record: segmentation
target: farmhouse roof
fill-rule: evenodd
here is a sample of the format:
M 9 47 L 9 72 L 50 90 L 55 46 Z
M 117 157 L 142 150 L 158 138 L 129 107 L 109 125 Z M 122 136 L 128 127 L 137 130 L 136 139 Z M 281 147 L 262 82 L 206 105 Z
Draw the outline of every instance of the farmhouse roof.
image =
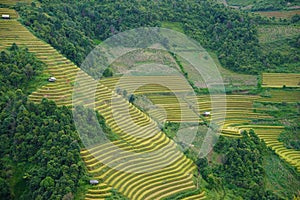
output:
M 100 182 L 97 180 L 90 180 L 90 184 L 98 184 Z
M 10 18 L 10 15 L 6 14 L 2 14 L 2 18 L 6 18 L 6 19 Z

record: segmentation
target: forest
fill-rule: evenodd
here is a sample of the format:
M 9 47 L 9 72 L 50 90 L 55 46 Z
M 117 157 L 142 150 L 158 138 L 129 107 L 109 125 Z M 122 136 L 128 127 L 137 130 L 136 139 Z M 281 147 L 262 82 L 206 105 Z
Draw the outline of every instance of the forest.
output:
M 162 22 L 167 22 L 178 23 L 183 27 L 184 33 L 197 41 L 204 47 L 211 51 L 216 52 L 222 65 L 234 71 L 253 74 L 265 71 L 280 70 L 275 66 L 282 65 L 281 70 L 287 68 L 291 65 L 299 64 L 299 49 L 290 51 L 289 56 L 279 51 L 272 52 L 263 50 L 259 43 L 257 27 L 257 24 L 274 23 L 258 15 L 252 15 L 228 8 L 210 1 L 200 1 L 196 0 L 182 1 L 165 0 L 163 1 L 123 1 L 117 4 L 110 1 L 104 1 L 100 4 L 95 1 L 75 1 L 70 5 L 68 1 L 52 0 L 54 1 L 41 0 L 39 4 L 33 3 L 27 6 L 22 4 L 16 7 L 22 18 L 22 23 L 31 29 L 35 34 L 60 51 L 79 66 L 86 56 L 95 46 L 109 37 L 120 32 L 143 26 L 151 27 L 156 26 L 162 26 Z M 286 20 L 279 23 L 282 24 L 293 24 L 300 22 L 296 20 Z M 295 38 L 296 42 L 295 44 L 299 44 L 299 38 Z

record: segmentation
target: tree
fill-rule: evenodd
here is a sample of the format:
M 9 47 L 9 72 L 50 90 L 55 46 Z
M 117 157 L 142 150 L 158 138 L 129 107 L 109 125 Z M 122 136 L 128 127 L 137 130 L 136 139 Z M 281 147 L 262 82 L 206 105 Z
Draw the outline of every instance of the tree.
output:
M 133 103 L 135 100 L 135 95 L 134 94 L 130 94 L 129 99 L 128 97 L 129 103 Z
M 124 88 L 123 93 L 123 97 L 126 98 L 127 96 L 127 92 Z
M 106 77 L 112 77 L 113 76 L 113 72 L 111 68 L 106 68 L 103 73 L 103 76 Z
M 291 21 L 292 23 L 296 23 L 300 21 L 300 15 L 299 14 L 295 14 L 297 15 L 292 16 Z
M 11 197 L 9 187 L 6 180 L 0 177 L 0 197 L 4 199 L 10 199 Z
M 40 184 L 40 186 L 45 188 L 47 190 L 51 189 L 54 185 L 54 181 L 53 178 L 52 178 L 48 176 L 42 180 Z

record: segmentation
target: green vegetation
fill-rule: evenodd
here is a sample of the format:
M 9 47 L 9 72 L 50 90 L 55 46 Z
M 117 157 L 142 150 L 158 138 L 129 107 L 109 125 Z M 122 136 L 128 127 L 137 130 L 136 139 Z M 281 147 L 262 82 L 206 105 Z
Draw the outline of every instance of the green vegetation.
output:
M 73 124 L 70 110 L 65 107 L 56 107 L 55 103 L 45 99 L 38 105 L 28 102 L 26 95 L 32 87 L 31 84 L 41 73 L 44 66 L 33 54 L 29 53 L 27 49 L 21 48 L 14 44 L 10 49 L 1 52 L 1 74 L 0 78 L 1 88 L 0 120 L 1 150 L 1 169 L 0 174 L 1 194 L 7 199 L 51 199 L 64 198 L 74 195 L 82 181 L 86 181 L 85 167 L 80 157 L 80 141 L 76 132 Z
M 299 176 L 299 172 L 296 172 L 295 169 L 291 168 L 291 166 L 279 158 L 274 152 L 268 151 L 263 157 L 263 166 L 265 173 L 266 180 L 266 184 L 265 185 L 267 190 L 275 191 L 274 192 L 274 193 L 283 199 L 287 198 L 292 199 L 294 195 L 299 197 L 297 194 L 297 190 L 299 193 L 300 180 Z
M 258 27 L 258 33 L 260 46 L 263 56 L 263 62 L 266 67 L 264 70 L 266 72 L 274 72 L 295 73 L 299 73 L 299 56 L 300 52 L 299 47 L 300 47 L 299 40 L 299 21 L 296 15 L 290 20 L 282 19 L 278 20 L 272 19 L 266 22 L 257 22 L 261 24 Z M 272 49 L 272 51 L 269 50 Z
M 279 40 L 283 40 L 289 38 L 293 38 L 298 36 L 299 26 L 293 25 L 279 25 L 275 26 L 269 25 L 261 25 L 258 30 L 259 38 L 260 43 L 268 43 L 275 42 Z M 282 44 L 279 45 L 277 45 L 282 47 Z
M 299 148 L 299 98 L 299 94 L 297 90 L 281 90 L 278 89 L 274 90 L 266 90 L 263 95 L 270 95 L 261 99 L 258 99 L 256 103 L 254 103 L 254 108 L 256 112 L 263 113 L 267 114 L 273 117 L 271 123 L 275 126 L 269 130 L 263 127 L 253 127 L 261 139 L 264 139 L 268 146 L 269 146 L 273 149 L 283 158 L 299 169 L 299 162 L 297 156 Z M 279 127 L 275 125 L 284 125 L 284 127 Z
M 95 111 L 91 109 L 86 108 L 82 106 L 77 106 L 73 109 L 75 109 L 76 114 L 75 114 L 77 123 L 80 123 L 81 125 L 76 127 L 78 132 L 79 132 L 83 143 L 87 147 L 97 144 L 101 143 L 107 139 L 110 141 L 115 141 L 119 139 L 120 139 L 119 135 L 114 133 L 107 125 L 105 120 L 103 116 L 101 116 L 97 111 L 95 117 Z M 88 124 L 86 123 L 85 119 L 90 119 Z M 98 128 L 97 129 L 99 123 L 101 129 L 100 131 Z
M 255 22 L 262 23 L 269 23 L 269 21 L 256 16 L 250 16 L 246 13 L 228 9 L 221 5 L 210 2 L 203 2 L 200 4 L 195 1 L 184 1 L 179 4 L 175 2 L 169 3 L 162 1 L 139 1 L 115 4 L 111 2 L 105 2 L 105 7 L 100 3 L 93 1 L 84 2 L 74 1 L 71 5 L 58 0 L 53 1 L 41 1 L 41 7 L 31 5 L 16 7 L 22 17 L 21 22 L 28 27 L 38 36 L 59 50 L 68 58 L 79 66 L 87 54 L 101 41 L 119 32 L 143 26 L 159 26 L 172 29 L 186 34 L 197 41 L 207 49 L 216 53 L 220 61 L 223 66 L 234 71 L 248 73 L 257 73 L 264 70 L 268 70 L 270 65 L 278 65 L 274 58 L 277 54 L 261 49 L 258 40 L 258 33 Z M 280 65 L 287 63 L 297 65 L 299 61 L 283 55 Z M 273 2 L 266 2 L 274 6 Z M 50 29 L 52 34 L 48 34 Z
M 208 184 L 206 187 L 210 191 L 207 195 L 213 197 L 218 196 L 223 199 L 283 199 L 287 198 L 292 199 L 294 195 L 297 195 L 297 187 L 299 187 L 300 182 L 299 175 L 295 171 L 279 160 L 279 158 L 267 149 L 264 143 L 255 135 L 253 131 L 248 132 L 250 133 L 242 132 L 242 138 L 233 139 L 221 137 L 214 149 L 214 154 L 222 155 L 223 159 L 216 160 L 203 158 L 198 160 L 197 163 L 199 171 Z M 281 168 L 276 168 L 279 164 Z M 290 183 L 288 179 L 293 180 Z M 290 188 L 286 190 L 282 188 Z M 278 191 L 279 187 L 282 190 Z M 283 179 L 280 178 L 282 174 Z
M 163 199 L 164 200 L 182 200 L 182 199 L 184 200 L 188 199 L 195 200 L 205 199 L 206 198 L 205 196 L 205 192 L 203 192 L 201 193 L 200 189 L 197 190 L 193 189 L 195 190 L 190 190 L 183 192 L 179 194 L 173 195 Z
M 179 128 L 180 124 L 181 123 L 171 122 L 167 122 L 166 124 L 165 122 L 165 127 L 163 128 L 163 132 L 166 133 L 169 138 L 173 139 L 177 132 Z
M 297 5 L 299 5 L 296 0 L 254 0 L 227 0 L 228 4 L 234 6 L 245 7 L 252 10 L 253 11 L 263 11 L 280 10 Z M 288 3 L 289 1 L 289 5 Z
M 299 133 L 300 129 L 300 125 L 299 114 L 300 116 L 299 107 L 299 103 L 295 105 L 286 105 L 283 109 L 283 105 L 279 110 L 279 112 L 289 112 L 292 114 L 286 118 L 286 122 L 288 119 L 288 124 L 286 127 L 285 131 L 284 131 L 279 135 L 278 140 L 284 143 L 285 147 L 286 147 L 289 149 L 294 149 L 299 151 L 300 154 L 300 135 Z M 298 110 L 298 112 L 292 112 L 295 110 Z
M 268 72 L 273 72 L 294 73 L 300 73 L 299 64 L 299 57 L 300 53 L 299 46 L 300 48 L 299 40 L 300 36 L 284 39 L 284 35 L 282 39 L 275 41 L 277 40 L 267 43 L 263 43 L 261 46 L 262 51 L 265 52 L 267 60 L 266 61 L 266 65 L 269 65 L 268 66 L 265 71 Z M 296 31 L 300 30 L 298 27 Z M 272 36 L 272 32 L 271 31 L 270 36 Z M 269 50 L 272 49 L 272 51 Z
M 162 196 L 168 196 L 191 188 L 195 188 L 191 176 L 185 176 L 195 169 L 193 162 L 184 157 L 173 145 L 169 153 L 161 156 L 169 156 L 168 159 L 178 159 L 176 164 L 169 166 L 162 171 L 158 171 L 154 174 L 145 174 L 142 176 L 130 176 L 127 174 L 120 175 L 120 171 L 101 166 L 101 158 L 97 157 L 97 162 L 92 164 L 95 160 L 87 150 L 81 149 L 81 155 L 90 171 L 93 176 L 97 179 L 101 179 L 118 189 L 118 191 L 130 197 L 133 195 L 144 196 L 148 198 Z M 112 93 L 119 99 L 118 103 L 122 106 L 118 108 L 113 107 L 113 111 L 121 114 L 120 119 L 125 123 L 122 127 L 113 120 L 112 116 L 111 97 L 112 91 L 101 84 L 97 87 L 96 105 L 96 109 L 102 114 L 108 126 L 116 133 L 120 136 L 115 138 L 115 134 L 108 134 L 116 146 L 120 145 L 120 148 L 130 149 L 135 152 L 154 151 L 160 149 L 171 141 L 161 132 L 151 139 L 140 139 L 144 136 L 150 134 L 156 129 L 153 122 L 145 115 L 134 108 L 123 97 L 127 97 L 132 101 L 135 97 L 122 91 L 122 97 L 116 95 L 118 94 Z M 37 103 L 45 96 L 56 101 L 62 105 L 69 105 L 71 99 L 67 98 L 59 98 L 65 96 L 70 97 L 72 90 L 70 82 L 74 80 L 78 71 L 70 62 L 48 46 L 42 43 L 25 30 L 26 37 L 30 37 L 34 42 L 42 46 L 42 50 L 38 50 L 31 45 L 29 49 L 37 53 L 41 60 L 45 62 L 51 75 L 57 78 L 56 83 L 49 83 L 30 95 L 30 99 Z M 122 119 L 124 112 L 123 107 L 130 106 L 130 113 L 136 123 L 142 126 L 150 126 L 142 130 L 131 128 L 132 132 L 130 134 L 143 136 L 136 138 L 128 135 L 126 131 L 127 123 L 130 118 Z M 94 81 L 80 70 L 80 77 L 77 84 L 80 84 L 88 90 L 89 86 Z M 89 188 L 85 197 L 99 197 L 104 190 L 96 188 Z M 93 127 L 86 126 L 82 128 L 88 136 L 94 137 L 97 132 Z M 156 157 L 151 159 L 147 162 L 160 166 L 161 160 Z M 123 190 L 127 188 L 119 189 L 120 185 L 132 187 L 139 193 L 132 193 L 132 190 Z M 91 110 L 81 112 L 82 107 L 78 107 L 79 112 L 84 116 L 90 117 Z M 23 28 L 16 21 L 8 21 L 8 24 L 3 24 L 6 26 L 14 24 L 18 28 Z M 86 105 L 84 96 L 79 94 L 77 101 Z M 88 140 L 82 142 L 92 145 L 98 140 L 89 140 L 89 137 L 83 137 Z M 152 187 L 148 190 L 142 190 L 138 187 L 145 186 L 150 182 Z M 17 31 L 13 30 L 11 34 L 15 34 L 18 42 L 21 34 Z M 144 181 L 142 185 L 134 185 L 137 178 Z M 149 88 L 152 92 L 159 88 L 165 90 L 167 89 L 158 85 L 154 88 Z M 171 181 L 162 182 L 166 177 L 175 181 L 176 185 Z M 152 177 L 160 176 L 160 180 L 151 181 Z M 169 80 L 173 80 L 174 84 L 180 85 L 171 76 Z M 45 183 L 53 183 L 51 179 L 47 178 Z M 106 186 L 104 189 L 106 195 L 110 196 Z M 118 163 L 120 158 L 113 158 L 113 161 Z M 118 175 L 118 182 L 111 178 Z M 100 117 L 100 123 L 105 123 Z M 138 166 L 132 165 L 133 170 Z M 96 149 L 102 147 L 100 146 L 95 146 Z M 47 51 L 51 51 L 51 57 Z M 169 175 L 169 171 L 175 172 Z M 84 94 L 85 91 L 80 90 Z M 161 188 L 164 190 L 157 189 Z
M 184 33 L 184 29 L 182 23 L 178 22 L 170 22 L 164 21 L 166 22 L 162 22 L 161 27 L 174 30 L 174 31 L 178 31 L 179 32 Z
M 124 197 L 124 196 L 114 189 L 111 190 L 112 195 L 104 199 L 109 200 L 128 200 L 128 198 Z
M 79 69 L 70 61 L 65 58 L 54 49 L 54 48 L 42 41 L 37 38 L 29 31 L 17 21 L 13 20 L 0 20 L 0 24 L 1 30 L 6 30 L 1 32 L 1 34 L 3 37 L 1 41 L 1 50 L 10 47 L 14 43 L 20 46 L 25 46 L 28 50 L 30 52 L 36 55 L 37 58 L 41 61 L 47 66 L 47 70 L 44 71 L 43 75 L 38 77 L 31 85 L 32 88 L 31 91 L 35 90 L 34 86 L 43 86 L 38 89 L 38 92 L 32 92 L 29 97 L 30 100 L 37 103 L 41 102 L 42 98 L 46 97 L 50 100 L 55 100 L 57 105 L 71 105 L 71 97 L 73 89 L 73 83 Z M 57 81 L 54 83 L 45 85 L 45 83 L 50 83 L 46 80 L 51 76 L 57 77 Z
M 116 4 L 112 2 L 105 2 L 105 6 L 94 1 L 80 2 L 82 1 L 74 1 L 71 5 L 58 0 L 52 1 L 41 1 L 41 7 L 35 7 L 32 5 L 16 7 L 22 17 L 22 23 L 28 27 L 39 37 L 43 39 L 59 50 L 70 59 L 79 65 L 90 51 L 95 45 L 95 39 L 103 41 L 110 36 L 119 32 L 142 26 L 163 26 L 182 30 L 183 26 L 184 33 L 200 42 L 205 47 L 217 52 L 220 62 L 226 67 L 235 71 L 253 73 L 262 70 L 262 62 L 258 58 L 261 54 L 258 48 L 257 32 L 253 20 L 247 14 L 224 8 L 222 5 L 215 5 L 210 2 L 205 1 L 200 4 L 196 1 L 184 1 L 180 3 L 175 2 L 171 3 L 162 1 L 138 1 Z
M 33 83 L 35 87 L 41 83 L 36 76 L 40 75 L 45 66 L 41 61 L 37 60 L 35 56 L 29 53 L 27 48 L 20 48 L 14 43 L 8 50 L 2 51 L 0 56 L 1 62 L 0 74 L 1 92 L 4 93 L 8 92 L 8 90 L 22 88 L 28 90 L 25 92 L 30 92 L 29 88 Z
M 106 1 L 84 1 L 74 0 L 72 4 L 64 0 L 40 0 L 29 4 L 20 3 L 15 6 L 21 17 L 12 9 L 0 8 L 2 14 L 11 14 L 12 20 L 0 20 L 1 31 L 0 48 L 5 49 L 0 55 L 0 157 L 0 199 L 84 199 L 170 199 L 197 200 L 207 198 L 212 199 L 291 199 L 299 194 L 300 183 L 299 92 L 299 67 L 300 41 L 298 32 L 300 19 L 299 14 L 282 20 L 274 17 L 287 15 L 282 10 L 297 5 L 296 1 L 270 0 L 228 0 L 229 6 L 235 5 L 243 9 L 228 9 L 225 1 L 218 0 L 219 5 L 209 1 L 190 0 L 186 1 L 122 1 L 117 3 Z M 195 83 L 200 80 L 186 61 L 169 52 L 146 50 L 130 53 L 131 61 L 121 57 L 105 71 L 95 94 L 95 111 L 81 106 L 74 107 L 83 126 L 75 128 L 72 112 L 67 106 L 72 105 L 73 86 L 83 87 L 74 103 L 92 106 L 84 94 L 90 94 L 90 86 L 96 82 L 72 63 L 81 64 L 85 57 L 95 46 L 114 34 L 143 26 L 156 26 L 175 30 L 194 38 L 209 51 L 218 66 L 226 84 L 227 99 L 225 120 L 218 143 L 206 158 L 199 159 L 192 148 L 200 148 L 210 121 L 214 118 L 222 118 L 222 113 L 212 110 L 212 103 L 223 106 L 221 101 L 211 102 L 207 88 L 199 89 Z M 161 63 L 179 71 L 186 79 L 170 76 L 152 76 L 128 77 L 128 81 L 115 88 L 121 71 L 144 63 Z M 182 117 L 187 125 L 199 125 L 198 133 L 192 144 L 184 143 L 177 134 Z M 185 101 L 181 102 L 171 93 L 184 91 L 191 85 L 196 92 L 199 111 Z M 268 14 L 274 18 L 269 19 L 247 13 L 242 10 L 249 9 L 253 11 L 280 10 Z M 149 166 L 151 170 L 145 173 L 134 173 L 118 170 L 108 165 L 107 160 L 110 164 L 136 172 L 142 167 Z M 128 153 L 139 154 L 159 151 L 156 156 L 135 157 Z M 87 185 L 88 178 L 99 180 L 99 184 L 92 186 Z M 142 80 L 154 83 L 145 85 L 131 92 Z M 48 76 L 56 76 L 57 82 L 47 83 Z M 164 161 L 173 161 L 170 165 L 157 169 Z M 104 134 L 98 135 L 97 124 L 101 126 Z M 174 91 L 159 84 L 172 84 Z M 207 116 L 202 116 L 205 111 L 213 112 Z M 104 136 L 111 142 L 103 144 Z M 0 4 L 13 3 L 17 1 L 4 1 Z M 77 130 L 81 132 L 82 140 L 78 137 Z M 205 59 L 209 54 L 199 54 Z M 184 149 L 183 153 L 179 151 L 180 146 Z M 189 100 L 191 96 L 185 96 L 185 100 Z M 168 150 L 158 151 L 168 146 Z M 30 31 L 23 27 L 21 21 Z M 84 149 L 82 143 L 89 147 Z M 265 89 L 271 87 L 278 89 Z
M 300 16 L 300 11 L 298 10 L 292 10 L 288 11 L 264 11 L 256 12 L 262 16 L 268 17 L 270 19 L 274 20 L 278 22 L 278 21 L 282 23 L 283 22 L 289 22 L 294 23 L 299 22 Z
M 212 52 L 209 52 L 210 55 L 213 60 L 217 66 L 223 79 L 226 89 L 230 87 L 235 88 L 233 89 L 244 87 L 249 87 L 256 88 L 257 86 L 257 76 L 240 73 L 233 72 L 232 70 L 229 70 L 223 67 L 220 63 L 218 58 L 216 54 Z
M 300 150 L 300 137 L 299 133 L 300 129 L 299 125 L 295 125 L 293 126 L 288 127 L 286 131 L 282 132 L 279 136 L 278 140 L 284 143 L 285 147 L 290 148 L 288 149 L 293 149 Z M 298 123 L 299 124 L 299 120 Z

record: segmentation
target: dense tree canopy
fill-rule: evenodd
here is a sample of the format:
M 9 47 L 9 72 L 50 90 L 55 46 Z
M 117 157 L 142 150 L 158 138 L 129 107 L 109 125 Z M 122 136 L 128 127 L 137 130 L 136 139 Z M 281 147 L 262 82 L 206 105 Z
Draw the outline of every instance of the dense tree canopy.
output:
M 35 76 L 41 73 L 44 68 L 44 64 L 36 59 L 33 54 L 30 54 L 26 48 L 20 48 L 15 44 L 13 44 L 8 51 L 2 51 L 0 54 L 0 65 L 1 63 L 0 72 L 0 92 L 5 92 L 10 89 L 24 88 L 27 87 L 27 83 L 33 80 Z
M 24 199 L 61 199 L 66 195 L 70 193 L 74 194 L 85 177 L 85 167 L 80 155 L 80 140 L 75 129 L 72 119 L 72 112 L 66 107 L 57 107 L 54 102 L 45 99 L 38 105 L 27 101 L 26 92 L 31 80 L 41 73 L 44 65 L 25 49 L 14 45 L 8 50 L 1 52 L 0 101 L 0 140 L 1 146 L 0 155 L 1 157 L 0 162 L 1 166 L 0 175 L 0 197 L 7 199 L 13 198 Z M 12 192 L 9 188 L 17 188 L 19 183 L 22 187 Z M 14 185 L 9 185 L 10 180 L 14 180 Z
M 245 13 L 216 4 L 210 1 L 206 1 L 192 0 L 179 2 L 174 0 L 154 1 L 122 1 L 117 3 L 109 1 L 75 1 L 71 4 L 67 1 L 56 0 L 50 1 L 44 0 L 40 0 L 41 6 L 30 5 L 26 7 L 23 5 L 17 8 L 23 19 L 23 23 L 31 29 L 39 36 L 58 49 L 65 55 L 79 65 L 94 46 L 112 35 L 122 31 L 143 26 L 161 26 L 163 21 L 174 22 L 181 24 L 186 34 L 200 42 L 201 45 L 217 53 L 222 64 L 228 68 L 237 71 L 251 73 L 255 73 L 263 69 L 269 67 L 262 62 L 265 58 L 261 56 L 261 51 L 259 47 L 255 18 L 249 16 Z
M 196 162 L 203 177 L 209 184 L 209 189 L 215 189 L 223 191 L 225 197 L 227 191 L 233 190 L 236 199 L 281 199 L 281 197 L 266 189 L 265 172 L 263 168 L 263 158 L 267 151 L 265 144 L 258 138 L 252 130 L 248 134 L 245 130 L 242 134 L 242 138 L 236 139 L 232 139 L 221 137 L 214 148 L 214 151 L 223 156 L 222 163 L 215 164 L 211 166 L 208 163 L 207 158 L 201 158 Z

